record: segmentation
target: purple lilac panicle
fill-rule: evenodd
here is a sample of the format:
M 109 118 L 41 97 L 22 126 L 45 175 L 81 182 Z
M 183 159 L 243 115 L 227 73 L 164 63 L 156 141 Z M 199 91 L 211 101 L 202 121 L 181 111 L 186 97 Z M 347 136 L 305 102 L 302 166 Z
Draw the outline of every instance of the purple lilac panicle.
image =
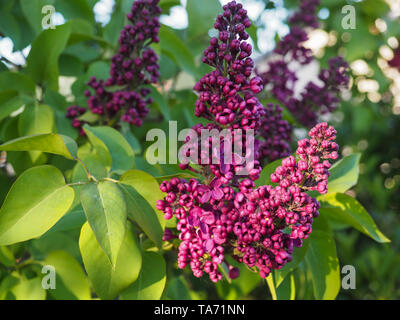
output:
M 228 276 L 233 279 L 239 276 L 239 269 L 228 264 L 225 258 L 228 254 L 238 261 L 252 267 L 257 267 L 262 277 L 266 277 L 273 269 L 281 268 L 286 262 L 290 261 L 294 246 L 302 246 L 302 239 L 308 238 L 313 220 L 318 214 L 319 203 L 306 194 L 308 190 L 326 191 L 329 163 L 327 159 L 337 159 L 337 145 L 333 142 L 336 131 L 323 122 L 309 132 L 311 139 L 300 142 L 298 150 L 299 162 L 293 157 L 286 158 L 271 178 L 280 185 L 276 187 L 264 186 L 255 189 L 254 180 L 259 179 L 259 165 L 257 160 L 254 164 L 254 171 L 250 171 L 248 176 L 237 176 L 235 162 L 227 165 L 222 158 L 220 164 L 204 164 L 200 162 L 200 169 L 191 168 L 189 164 L 181 164 L 182 169 L 191 169 L 204 178 L 187 180 L 176 178 L 161 183 L 160 190 L 167 194 L 164 199 L 157 201 L 157 208 L 163 212 L 165 219 L 177 218 L 177 229 L 180 242 L 178 250 L 178 268 L 189 266 L 196 277 L 200 277 L 206 273 L 214 283 L 223 277 L 217 266 L 223 263 L 229 268 Z M 200 95 L 196 103 L 196 115 L 212 121 L 206 125 L 197 124 L 193 129 L 198 133 L 203 128 L 219 130 L 242 128 L 255 130 L 255 134 L 278 132 L 279 136 L 274 140 L 265 140 L 266 146 L 277 144 L 278 153 L 268 154 L 271 158 L 286 154 L 286 146 L 281 143 L 289 133 L 288 123 L 282 120 L 281 111 L 278 107 L 269 105 L 265 108 L 261 105 L 255 95 L 263 89 L 259 77 L 250 78 L 254 64 L 250 56 L 252 47 L 245 41 L 248 37 L 245 29 L 250 26 L 246 11 L 241 5 L 233 1 L 223 7 L 224 12 L 216 18 L 215 28 L 219 31 L 219 37 L 210 39 L 210 45 L 204 52 L 203 61 L 216 69 L 205 76 L 196 84 L 195 89 Z M 165 240 L 170 240 L 176 237 L 169 229 L 164 235 Z M 262 142 L 259 141 L 256 153 L 260 153 Z M 291 233 L 284 232 L 284 228 L 289 228 Z M 200 161 L 205 160 L 200 154 Z M 204 141 L 208 145 L 210 141 Z
M 225 163 L 221 152 L 221 162 L 214 164 L 210 159 L 213 149 L 210 153 L 205 155 L 199 152 L 200 173 L 204 178 L 204 184 L 197 180 L 172 179 L 161 184 L 161 191 L 168 193 L 164 200 L 158 201 L 157 207 L 164 212 L 166 220 L 177 216 L 180 242 L 178 256 L 178 265 L 180 269 L 190 265 L 194 275 L 200 277 L 206 272 L 212 281 L 216 282 L 222 278 L 217 266 L 223 262 L 228 265 L 230 278 L 238 277 L 238 269 L 231 266 L 225 261 L 225 251 L 228 246 L 228 235 L 233 229 L 233 199 L 238 190 L 246 192 L 254 187 L 254 180 L 258 179 L 261 169 L 257 159 L 253 162 L 247 176 L 240 176 L 236 173 L 242 169 L 241 161 L 244 155 L 233 155 L 232 163 Z M 212 121 L 206 125 L 199 124 L 192 128 L 199 134 L 204 129 L 221 131 L 225 128 L 231 135 L 235 129 L 259 131 L 264 109 L 255 95 L 263 89 L 260 77 L 251 77 L 255 62 L 250 57 L 253 48 L 246 40 L 250 37 L 245 30 L 251 25 L 246 11 L 240 4 L 233 1 L 222 7 L 224 12 L 217 17 L 214 27 L 219 31 L 218 37 L 211 38 L 209 47 L 204 51 L 203 62 L 213 67 L 215 70 L 201 78 L 193 89 L 199 94 L 194 115 Z M 211 148 L 212 136 L 210 139 L 202 142 L 198 146 L 201 151 L 201 144 L 205 144 L 207 148 Z M 244 134 L 236 142 L 245 144 Z M 191 168 L 189 164 L 180 164 L 181 169 Z M 225 141 L 221 137 L 221 151 Z
M 152 43 L 159 43 L 158 35 L 160 27 L 159 16 L 162 9 L 158 6 L 159 0 L 138 0 L 133 3 L 131 11 L 127 16 L 130 24 L 125 26 L 121 32 L 119 40 L 119 50 L 111 59 L 110 77 L 105 81 L 92 77 L 87 84 L 92 90 L 85 91 L 90 112 L 101 116 L 101 121 L 109 125 L 118 124 L 119 119 L 136 126 L 141 126 L 149 111 L 147 107 L 153 101 L 148 96 L 150 92 L 146 85 L 157 82 L 159 77 L 159 71 L 158 58 L 154 50 L 148 46 Z M 85 123 L 75 117 L 73 121 L 73 126 L 80 129 Z M 67 113 L 69 118 L 73 109 L 68 108 Z M 118 90 L 112 90 L 111 86 L 117 86 Z M 84 134 L 83 130 L 79 131 Z
M 282 160 L 282 165 L 278 167 L 271 176 L 271 181 L 280 185 L 273 187 L 269 185 L 260 187 L 246 194 L 238 192 L 235 197 L 234 205 L 240 217 L 235 223 L 233 229 L 236 240 L 234 257 L 240 262 L 244 263 L 250 267 L 257 267 L 261 277 L 266 277 L 274 269 L 279 269 L 291 260 L 291 256 L 294 247 L 302 246 L 302 240 L 307 238 L 312 230 L 313 219 L 319 216 L 319 204 L 317 200 L 308 195 L 306 191 L 315 190 L 321 193 L 327 193 L 327 180 L 330 166 L 329 159 L 335 160 L 338 156 L 337 152 L 338 146 L 334 141 L 336 134 L 335 129 L 325 123 L 320 123 L 309 131 L 310 139 L 299 140 L 297 149 L 298 161 L 293 155 Z
M 309 131 L 310 139 L 299 140 L 297 150 L 298 160 L 293 156 L 286 157 L 271 176 L 271 181 L 280 185 L 274 187 L 269 185 L 237 191 L 230 186 L 223 187 L 214 180 L 209 187 L 194 179 L 188 180 L 174 178 L 161 184 L 161 190 L 167 193 L 165 199 L 157 201 L 157 208 L 163 211 L 166 219 L 171 219 L 174 215 L 178 220 L 177 228 L 181 242 L 179 246 L 178 261 L 179 269 L 189 265 L 197 278 L 208 272 L 211 281 L 218 282 L 222 276 L 218 270 L 218 265 L 225 261 L 225 256 L 228 254 L 238 261 L 250 267 L 257 267 L 261 277 L 265 277 L 274 269 L 278 269 L 290 261 L 294 247 L 299 247 L 312 231 L 313 219 L 318 216 L 319 202 L 305 192 L 315 190 L 322 194 L 327 192 L 327 180 L 329 175 L 330 161 L 338 158 L 338 146 L 334 141 L 336 137 L 336 130 L 325 123 L 320 123 Z M 237 270 L 231 274 L 237 276 Z
M 335 110 L 339 102 L 338 95 L 341 89 L 347 86 L 349 79 L 347 75 L 348 65 L 340 56 L 330 59 L 328 69 L 322 69 L 319 74 L 319 79 L 322 85 L 318 85 L 313 82 L 309 83 L 301 94 L 301 98 L 294 98 L 294 88 L 298 79 L 294 71 L 290 70 L 288 65 L 290 61 L 296 61 L 301 64 L 309 64 L 314 58 L 310 49 L 305 48 L 303 44 L 308 38 L 306 29 L 309 28 L 313 29 L 318 27 L 318 22 L 316 14 L 316 9 L 319 4 L 319 0 L 303 0 L 300 5 L 300 9 L 289 19 L 290 31 L 277 46 L 274 51 L 280 58 L 270 62 L 266 72 L 259 74 L 262 79 L 264 84 L 271 90 L 272 95 L 282 103 L 294 116 L 303 125 L 310 128 L 316 124 L 319 116 Z

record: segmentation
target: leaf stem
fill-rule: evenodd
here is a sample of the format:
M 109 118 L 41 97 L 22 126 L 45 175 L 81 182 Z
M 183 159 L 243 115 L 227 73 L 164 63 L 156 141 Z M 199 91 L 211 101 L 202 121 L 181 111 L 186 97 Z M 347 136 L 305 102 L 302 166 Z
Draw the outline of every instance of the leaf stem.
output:
M 110 178 L 106 178 L 108 177 L 104 178 L 104 180 L 109 181 L 115 183 L 119 183 L 120 181 Z
M 273 300 L 277 300 L 277 297 L 276 290 L 272 273 L 270 273 L 270 274 L 266 279 L 266 281 L 268 285 L 271 295 Z
M 81 159 L 78 157 L 76 157 L 76 160 L 80 162 L 84 169 L 87 175 L 89 180 L 93 180 L 93 181 L 97 182 L 97 180 L 94 176 L 93 177 L 90 173 L 88 169 Z
M 86 182 L 74 182 L 76 183 L 72 183 L 66 184 L 69 186 L 84 185 L 88 183 Z

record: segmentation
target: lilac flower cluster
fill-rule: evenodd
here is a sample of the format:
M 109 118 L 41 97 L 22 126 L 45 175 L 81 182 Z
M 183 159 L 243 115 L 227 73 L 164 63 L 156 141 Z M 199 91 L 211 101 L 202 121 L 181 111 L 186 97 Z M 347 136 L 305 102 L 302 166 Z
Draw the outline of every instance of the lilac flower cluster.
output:
M 347 87 L 349 79 L 347 74 L 348 68 L 348 64 L 340 56 L 329 59 L 329 68 L 321 70 L 318 76 L 319 80 L 323 83 L 321 87 L 311 82 L 308 83 L 302 93 L 300 99 L 296 99 L 291 97 L 285 101 L 288 108 L 299 121 L 301 123 L 307 126 L 310 126 L 318 122 L 318 116 L 333 112 L 337 107 L 340 101 L 338 96 L 342 88 Z
M 208 153 L 199 152 L 200 172 L 186 163 L 179 165 L 183 169 L 188 168 L 204 176 L 204 184 L 196 180 L 173 179 L 162 183 L 161 190 L 167 194 L 164 200 L 157 201 L 158 209 L 163 211 L 167 220 L 175 215 L 178 220 L 178 227 L 180 243 L 178 257 L 178 267 L 183 268 L 189 264 L 195 276 L 200 277 L 206 272 L 215 283 L 223 277 L 217 266 L 223 262 L 228 265 L 230 277 L 238 277 L 238 270 L 226 263 L 224 253 L 229 241 L 228 234 L 233 232 L 232 220 L 233 199 L 238 189 L 247 192 L 254 187 L 254 180 L 258 179 L 261 169 L 258 160 L 249 163 L 250 169 L 247 176 L 241 176 L 237 173 L 243 169 L 242 160 L 255 150 L 243 150 L 243 154 L 232 154 L 232 161 L 226 162 L 224 156 L 225 136 L 217 134 L 196 145 L 201 152 L 203 144 Z M 259 77 L 251 77 L 255 62 L 250 57 L 253 48 L 245 41 L 250 37 L 245 31 L 251 24 L 246 11 L 241 5 L 233 1 L 222 7 L 224 12 L 217 17 L 214 27 L 219 31 L 219 36 L 211 38 L 209 47 L 204 51 L 203 62 L 216 69 L 206 75 L 195 85 L 194 90 L 200 95 L 196 103 L 195 115 L 212 121 L 206 125 L 199 124 L 192 128 L 199 136 L 202 129 L 214 130 L 218 133 L 225 129 L 241 146 L 246 144 L 245 132 L 235 138 L 234 129 L 259 131 L 264 109 L 255 95 L 263 90 L 262 81 Z M 213 140 L 221 138 L 221 148 L 219 153 L 220 161 L 215 163 L 213 159 Z
M 329 159 L 338 159 L 338 146 L 334 141 L 336 137 L 336 131 L 325 123 L 320 123 L 309 131 L 310 139 L 299 140 L 297 149 L 298 161 L 292 156 L 287 157 L 271 176 L 271 182 L 280 184 L 275 187 L 268 185 L 255 188 L 241 188 L 237 191 L 231 186 L 222 186 L 219 179 L 215 177 L 209 185 L 202 184 L 195 179 L 188 180 L 174 178 L 161 184 L 161 190 L 167 193 L 165 199 L 157 201 L 157 208 L 163 211 L 166 219 L 171 219 L 174 215 L 178 220 L 177 228 L 181 242 L 179 246 L 178 267 L 183 268 L 189 264 L 196 278 L 208 273 L 211 280 L 217 282 L 223 277 L 218 270 L 218 264 L 226 263 L 225 256 L 229 254 L 238 261 L 252 268 L 257 267 L 261 277 L 265 277 L 274 269 L 278 269 L 290 261 L 294 247 L 300 247 L 312 230 L 313 219 L 318 216 L 319 202 L 305 192 L 313 190 L 326 194 L 330 164 Z M 228 265 L 232 276 L 238 276 L 238 270 Z M 171 239 L 171 231 L 167 230 L 164 239 Z
M 234 225 L 234 233 L 236 240 L 234 257 L 240 262 L 244 263 L 250 267 L 257 267 L 261 277 L 266 277 L 274 269 L 279 269 L 292 259 L 291 255 L 294 247 L 301 247 L 303 239 L 306 239 L 312 230 L 313 219 L 319 215 L 319 204 L 317 200 L 308 195 L 305 191 L 316 190 L 321 193 L 327 193 L 327 181 L 330 165 L 328 159 L 337 159 L 338 145 L 333 141 L 336 137 L 336 131 L 325 123 L 321 123 L 310 130 L 309 135 L 312 139 L 304 139 L 299 141 L 297 150 L 300 160 L 296 161 L 295 156 L 290 156 L 282 160 L 282 165 L 278 167 L 271 176 L 271 181 L 280 184 L 275 187 L 268 185 L 260 187 L 246 194 L 236 193 L 234 204 L 240 218 Z
M 195 85 L 194 90 L 199 93 L 199 98 L 196 103 L 195 115 L 214 121 L 221 126 L 234 128 L 255 129 L 259 126 L 259 114 L 262 107 L 254 95 L 262 91 L 263 87 L 261 78 L 255 77 L 250 79 L 254 66 L 254 62 L 250 57 L 252 50 L 251 45 L 245 41 L 250 37 L 245 31 L 251 24 L 246 11 L 241 4 L 236 4 L 234 0 L 224 7 L 224 13 L 218 16 L 214 26 L 219 32 L 219 38 L 213 37 L 210 41 L 210 45 L 204 52 L 203 62 L 217 69 L 206 75 Z
M 292 15 L 289 20 L 289 23 L 292 25 L 307 27 L 316 28 L 319 26 L 317 15 L 317 10 L 316 12 L 317 7 L 320 3 L 320 0 L 305 0 L 307 1 L 302 1 L 299 6 L 299 10 Z
M 322 69 L 319 75 L 319 79 L 323 83 L 320 86 L 310 81 L 302 93 L 300 98 L 294 98 L 294 90 L 297 80 L 295 71 L 289 69 L 289 61 L 295 61 L 303 65 L 308 64 L 313 60 L 312 50 L 304 47 L 303 43 L 308 39 L 306 28 L 318 28 L 318 22 L 316 14 L 316 9 L 319 4 L 319 0 L 303 0 L 300 5 L 300 9 L 288 20 L 291 26 L 289 34 L 283 38 L 274 51 L 280 58 L 276 59 L 269 63 L 268 70 L 258 75 L 262 78 L 264 84 L 269 88 L 273 96 L 287 108 L 301 124 L 307 127 L 313 127 L 318 121 L 319 116 L 335 110 L 339 102 L 338 95 L 341 89 L 347 86 L 349 79 L 347 75 L 348 65 L 341 57 L 336 57 L 329 60 L 329 69 Z
M 293 157 L 286 158 L 270 179 L 280 185 L 276 187 L 265 186 L 255 189 L 254 180 L 259 178 L 260 166 L 257 160 L 252 163 L 253 167 L 245 177 L 237 174 L 242 159 L 248 156 L 250 150 L 245 150 L 244 155 L 234 154 L 232 164 L 226 163 L 223 154 L 223 145 L 217 154 L 221 158 L 218 164 L 209 160 L 214 152 L 211 142 L 217 135 L 201 142 L 210 153 L 199 153 L 199 165 L 193 168 L 189 163 L 180 164 L 181 169 L 189 169 L 200 175 L 203 179 L 185 179 L 175 178 L 161 183 L 160 190 L 166 194 L 164 199 L 157 201 L 157 209 L 163 211 L 165 219 L 176 217 L 178 236 L 167 228 L 163 237 L 167 241 L 177 237 L 180 241 L 178 251 L 178 268 L 189 266 L 197 278 L 207 273 L 212 282 L 216 282 L 223 278 L 218 265 L 225 264 L 228 269 L 228 276 L 233 279 L 239 276 L 239 269 L 229 265 L 225 258 L 227 254 L 250 267 L 257 267 L 262 277 L 267 276 L 272 269 L 281 267 L 290 260 L 294 245 L 299 247 L 311 231 L 311 226 L 314 217 L 318 216 L 319 203 L 304 192 L 309 190 L 326 191 L 329 163 L 327 159 L 337 159 L 337 146 L 334 142 L 336 130 L 323 123 L 310 130 L 310 139 L 300 141 L 298 150 L 299 162 Z M 246 11 L 241 5 L 233 1 L 223 7 L 224 13 L 218 16 L 215 27 L 219 32 L 219 37 L 210 39 L 210 45 L 204 52 L 203 61 L 216 69 L 205 76 L 196 84 L 195 89 L 200 95 L 196 103 L 196 115 L 212 121 L 206 125 L 197 124 L 193 129 L 198 135 L 202 129 L 214 129 L 218 133 L 223 130 L 252 129 L 266 139 L 257 143 L 255 153 L 259 159 L 261 153 L 271 158 L 287 155 L 287 146 L 282 143 L 290 133 L 290 126 L 282 118 L 280 108 L 269 104 L 265 109 L 259 102 L 255 95 L 263 89 L 259 77 L 251 78 L 254 64 L 250 56 L 252 47 L 245 41 L 248 37 L 245 29 L 250 26 Z M 273 152 L 267 153 L 266 148 L 274 148 Z M 244 135 L 238 138 L 243 143 Z
M 161 25 L 158 17 L 161 13 L 161 9 L 158 5 L 159 0 L 138 0 L 133 3 L 131 11 L 127 16 L 130 24 L 125 26 L 121 32 L 119 40 L 119 51 L 111 59 L 110 77 L 105 81 L 92 77 L 87 84 L 92 90 L 85 91 L 90 112 L 101 116 L 101 121 L 108 125 L 117 125 L 120 119 L 133 125 L 140 126 L 149 111 L 147 105 L 152 104 L 152 99 L 148 96 L 151 91 L 144 86 L 152 83 L 156 83 L 159 77 L 158 55 L 148 45 L 159 42 L 158 34 Z M 83 121 L 73 117 L 73 127 L 82 127 Z M 110 87 L 117 86 L 117 91 Z M 70 108 L 66 113 L 71 114 Z
M 223 7 L 224 12 L 217 17 L 214 27 L 219 31 L 219 36 L 211 38 L 209 47 L 204 51 L 203 62 L 215 68 L 215 70 L 203 76 L 194 88 L 199 97 L 196 103 L 195 115 L 213 121 L 206 126 L 199 124 L 193 128 L 199 135 L 202 129 L 214 129 L 220 132 L 224 129 L 228 130 L 228 136 L 235 137 L 234 130 L 239 129 L 244 131 L 253 130 L 257 133 L 261 123 L 261 119 L 264 113 L 264 109 L 255 95 L 263 90 L 262 79 L 258 77 L 251 77 L 255 62 L 250 57 L 252 50 L 251 46 L 246 40 L 250 37 L 245 31 L 251 24 L 246 11 L 241 5 L 233 1 Z M 250 180 L 256 180 L 261 170 L 258 160 L 250 163 L 242 160 L 242 155 L 234 154 L 229 164 L 223 162 L 225 137 L 221 137 L 220 163 L 214 165 L 212 159 L 204 159 L 213 155 L 213 149 L 205 155 L 199 152 L 200 156 L 198 163 L 203 164 L 203 169 L 208 175 L 212 174 L 219 178 L 223 184 L 230 182 L 237 184 L 239 179 L 237 173 L 244 169 L 242 163 L 246 162 L 250 168 L 249 176 Z M 243 150 L 246 143 L 245 133 L 234 141 L 240 147 L 249 159 L 252 150 Z M 201 141 L 211 147 L 212 140 L 216 138 L 211 136 L 209 141 Z M 182 169 L 188 168 L 188 164 L 181 164 Z M 258 155 L 252 154 L 256 160 Z M 242 182 L 246 184 L 252 182 Z

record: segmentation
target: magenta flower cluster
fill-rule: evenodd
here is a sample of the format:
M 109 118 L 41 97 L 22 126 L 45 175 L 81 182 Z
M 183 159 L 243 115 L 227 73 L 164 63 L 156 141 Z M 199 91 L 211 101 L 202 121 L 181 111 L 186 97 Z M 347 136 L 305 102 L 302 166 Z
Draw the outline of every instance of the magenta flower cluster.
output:
M 102 123 L 109 125 L 118 125 L 119 120 L 140 127 L 149 111 L 147 107 L 153 100 L 148 96 L 151 91 L 146 85 L 157 82 L 159 77 L 158 55 L 148 45 L 159 42 L 158 34 L 161 25 L 158 17 L 161 13 L 161 9 L 158 5 L 159 0 L 138 0 L 133 3 L 131 11 L 127 16 L 130 24 L 125 26 L 121 32 L 119 40 L 119 50 L 111 59 L 110 77 L 105 81 L 92 77 L 87 84 L 91 89 L 85 91 L 90 112 L 99 115 Z M 67 117 L 72 118 L 73 127 L 81 128 L 84 122 L 70 115 L 73 109 L 67 108 Z
M 194 88 L 200 97 L 196 102 L 195 115 L 212 121 L 205 126 L 198 124 L 193 128 L 199 135 L 202 129 L 214 129 L 220 132 L 224 129 L 228 130 L 230 136 L 235 137 L 234 130 L 239 129 L 243 130 L 243 134 L 233 142 L 240 146 L 249 160 L 251 150 L 245 150 L 246 141 L 245 130 L 253 130 L 256 134 L 260 127 L 264 109 L 255 95 L 263 90 L 262 80 L 258 77 L 252 77 L 254 62 L 250 57 L 252 50 L 251 46 L 246 40 L 250 37 L 245 30 L 251 26 L 246 10 L 241 5 L 233 1 L 223 7 L 224 12 L 217 17 L 214 27 L 219 31 L 218 37 L 211 38 L 209 47 L 204 51 L 203 62 L 211 66 L 215 69 L 201 78 Z M 250 180 L 258 179 L 261 168 L 258 160 L 258 154 L 252 154 L 255 161 L 242 161 L 242 155 L 233 154 L 231 161 L 227 163 L 223 161 L 224 153 L 224 142 L 221 138 L 220 163 L 213 164 L 213 149 L 205 155 L 200 152 L 198 163 L 202 164 L 203 173 L 211 174 L 220 179 L 222 184 L 233 183 L 237 185 L 252 185 L 252 182 L 240 178 L 237 173 L 245 169 L 242 163 L 246 163 Z M 201 141 L 211 148 L 213 137 L 208 141 Z M 181 164 L 182 169 L 188 168 L 188 164 Z
M 310 63 L 314 59 L 311 49 L 305 48 L 303 44 L 308 38 L 306 29 L 318 27 L 318 22 L 316 14 L 316 10 L 320 0 L 303 0 L 300 5 L 300 9 L 289 19 L 290 31 L 277 46 L 274 51 L 280 58 L 274 60 L 269 63 L 267 71 L 259 74 L 262 79 L 265 86 L 268 87 L 272 95 L 289 110 L 300 123 L 309 128 L 315 125 L 318 121 L 319 116 L 334 111 L 337 107 L 339 101 L 338 96 L 339 92 L 348 85 L 349 78 L 347 75 L 348 65 L 340 56 L 329 60 L 329 69 L 322 69 L 319 75 L 319 79 L 323 85 L 318 85 L 313 82 L 309 82 L 299 97 L 295 97 L 295 87 L 298 80 L 295 71 L 289 68 L 289 63 L 294 60 L 302 65 Z
M 189 266 L 197 278 L 207 273 L 212 282 L 216 282 L 223 278 L 218 266 L 225 264 L 230 278 L 239 277 L 239 270 L 228 263 L 225 257 L 229 256 L 251 267 L 257 267 L 262 277 L 267 276 L 272 269 L 280 268 L 290 260 L 294 245 L 299 247 L 310 232 L 313 220 L 318 214 L 318 202 L 305 193 L 310 190 L 326 192 L 329 164 L 328 159 L 337 159 L 337 146 L 334 142 L 336 130 L 323 123 L 310 130 L 310 138 L 299 142 L 298 161 L 293 157 L 286 158 L 270 178 L 279 186 L 266 186 L 255 188 L 254 180 L 258 180 L 261 168 L 258 160 L 261 156 L 275 159 L 288 154 L 288 146 L 282 142 L 290 135 L 291 129 L 288 123 L 282 119 L 282 111 L 278 106 L 268 105 L 265 109 L 255 96 L 263 89 L 261 78 L 252 76 L 254 62 L 250 57 L 252 50 L 245 29 L 251 25 L 243 6 L 233 1 L 222 7 L 225 12 L 217 17 L 215 26 L 220 36 L 210 39 L 210 45 L 204 52 L 203 61 L 215 69 L 200 80 L 194 88 L 199 94 L 195 114 L 211 121 L 206 125 L 198 124 L 193 129 L 197 134 L 203 129 L 214 129 L 218 133 L 224 130 L 232 131 L 236 129 L 252 130 L 265 139 L 256 141 L 254 153 L 256 160 L 251 163 L 252 167 L 246 176 L 237 175 L 241 161 L 250 154 L 250 150 L 244 150 L 243 154 L 234 154 L 232 163 L 226 163 L 223 154 L 223 143 L 219 151 L 220 163 L 211 163 L 213 151 L 210 144 L 215 136 L 201 142 L 212 152 L 199 154 L 200 166 L 192 167 L 190 163 L 181 164 L 181 169 L 189 169 L 200 175 L 203 179 L 187 179 L 174 178 L 161 184 L 160 189 L 167 194 L 164 199 L 157 201 L 157 208 L 163 212 L 165 219 L 177 218 L 177 235 L 170 229 L 165 229 L 164 240 L 171 240 L 177 237 L 180 241 L 178 252 L 178 268 Z M 243 143 L 244 135 L 238 138 Z
M 258 179 L 261 169 L 257 159 L 247 164 L 250 168 L 247 176 L 237 175 L 243 168 L 242 161 L 245 156 L 249 157 L 249 152 L 255 151 L 244 149 L 242 154 L 233 154 L 230 163 L 224 161 L 224 136 L 221 137 L 220 161 L 214 164 L 212 145 L 214 136 L 205 141 L 200 141 L 198 146 L 200 151 L 203 143 L 210 152 L 206 154 L 199 152 L 200 171 L 192 168 L 190 164 L 181 164 L 182 169 L 188 168 L 205 177 L 203 183 L 195 179 L 187 180 L 176 178 L 162 183 L 161 190 L 167 194 L 164 200 L 157 201 L 158 209 L 163 211 L 166 219 L 177 218 L 180 243 L 177 263 L 180 268 L 190 265 L 194 275 L 200 277 L 206 272 L 214 283 L 223 277 L 217 266 L 224 262 L 228 267 L 230 276 L 234 277 L 238 276 L 238 270 L 229 265 L 225 259 L 225 250 L 230 249 L 228 235 L 233 229 L 232 220 L 233 201 L 238 189 L 246 193 L 254 187 L 254 180 Z M 201 78 L 193 89 L 200 95 L 196 103 L 195 115 L 212 121 L 206 125 L 199 124 L 192 128 L 199 135 L 202 129 L 214 130 L 218 133 L 225 129 L 233 138 L 235 128 L 244 130 L 236 142 L 245 146 L 245 130 L 253 130 L 256 134 L 260 127 L 264 109 L 255 95 L 263 90 L 262 80 L 258 77 L 252 77 L 254 62 L 250 57 L 253 48 L 246 40 L 250 37 L 245 30 L 251 25 L 246 11 L 240 4 L 233 1 L 222 7 L 224 12 L 217 17 L 214 27 L 219 31 L 218 37 L 211 38 L 209 47 L 204 51 L 203 62 L 211 66 L 215 69 Z
M 189 180 L 174 178 L 161 184 L 161 190 L 167 193 L 165 199 L 157 201 L 157 208 L 163 211 L 166 219 L 171 219 L 174 215 L 178 220 L 177 228 L 181 242 L 179 246 L 178 267 L 183 268 L 189 265 L 197 278 L 207 273 L 212 281 L 218 282 L 222 277 L 217 265 L 226 263 L 233 278 L 238 276 L 238 270 L 227 264 L 225 258 L 228 255 L 252 268 L 256 266 L 262 278 L 268 276 L 272 269 L 279 269 L 292 259 L 293 247 L 299 247 L 312 231 L 313 219 L 318 216 L 319 202 L 305 192 L 313 190 L 323 193 L 327 193 L 327 180 L 329 175 L 330 161 L 338 158 L 338 146 L 334 141 L 336 137 L 336 131 L 325 123 L 320 123 L 309 131 L 310 139 L 299 140 L 297 152 L 299 161 L 293 156 L 286 157 L 271 176 L 271 182 L 279 184 L 275 186 L 267 185 L 256 188 L 250 186 L 238 190 L 231 186 L 221 184 L 219 178 L 214 178 L 208 186 L 194 179 Z M 165 239 L 172 239 L 173 232 L 167 228 Z
M 296 153 L 299 157 L 298 162 L 294 156 L 290 156 L 282 160 L 282 165 L 278 167 L 271 176 L 271 181 L 279 185 L 275 187 L 268 185 L 262 186 L 246 194 L 240 192 L 236 194 L 234 203 L 238 218 L 234 225 L 235 245 L 234 258 L 250 267 L 257 267 L 261 277 L 266 277 L 274 269 L 279 269 L 292 259 L 291 255 L 294 247 L 299 247 L 312 231 L 313 218 L 318 217 L 319 202 L 305 192 L 315 190 L 321 193 L 327 193 L 327 179 L 329 175 L 330 159 L 337 159 L 338 146 L 334 141 L 336 134 L 335 129 L 325 123 L 320 123 L 309 131 L 310 139 L 299 140 Z

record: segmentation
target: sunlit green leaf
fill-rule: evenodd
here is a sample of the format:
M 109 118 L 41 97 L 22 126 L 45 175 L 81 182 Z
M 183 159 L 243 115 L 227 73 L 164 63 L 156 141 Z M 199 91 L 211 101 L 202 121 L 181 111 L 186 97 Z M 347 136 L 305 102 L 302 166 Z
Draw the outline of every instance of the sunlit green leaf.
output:
M 98 242 L 110 260 L 115 266 L 118 256 L 125 234 L 127 214 L 127 210 L 123 194 L 115 183 L 107 181 L 101 181 L 98 183 L 89 183 L 83 186 L 80 193 L 80 198 L 85 214 Z
M 141 271 L 138 279 L 134 283 L 121 293 L 121 298 L 124 300 L 156 300 L 160 299 L 165 287 L 166 279 L 166 265 L 164 259 L 160 254 L 153 252 L 144 252 L 142 256 L 143 259 Z
M 385 243 L 390 241 L 378 228 L 372 218 L 360 203 L 355 199 L 348 195 L 340 193 L 334 193 L 318 197 L 321 204 L 320 213 L 331 221 L 346 224 L 353 227 L 378 242 Z
M 82 228 L 79 243 L 80 248 L 85 268 L 97 294 L 103 299 L 113 299 L 123 290 L 135 281 L 139 275 L 142 263 L 142 257 L 135 236 L 129 231 L 127 231 L 114 268 L 97 241 L 95 236 L 88 223 L 85 223 Z
M 51 166 L 42 166 L 32 168 L 24 172 L 16 181 L 11 188 L 0 210 L 0 245 L 7 245 L 31 239 L 39 236 L 43 234 L 48 230 L 69 210 L 74 198 L 74 193 L 73 189 L 65 184 L 64 178 L 60 171 L 56 168 Z

